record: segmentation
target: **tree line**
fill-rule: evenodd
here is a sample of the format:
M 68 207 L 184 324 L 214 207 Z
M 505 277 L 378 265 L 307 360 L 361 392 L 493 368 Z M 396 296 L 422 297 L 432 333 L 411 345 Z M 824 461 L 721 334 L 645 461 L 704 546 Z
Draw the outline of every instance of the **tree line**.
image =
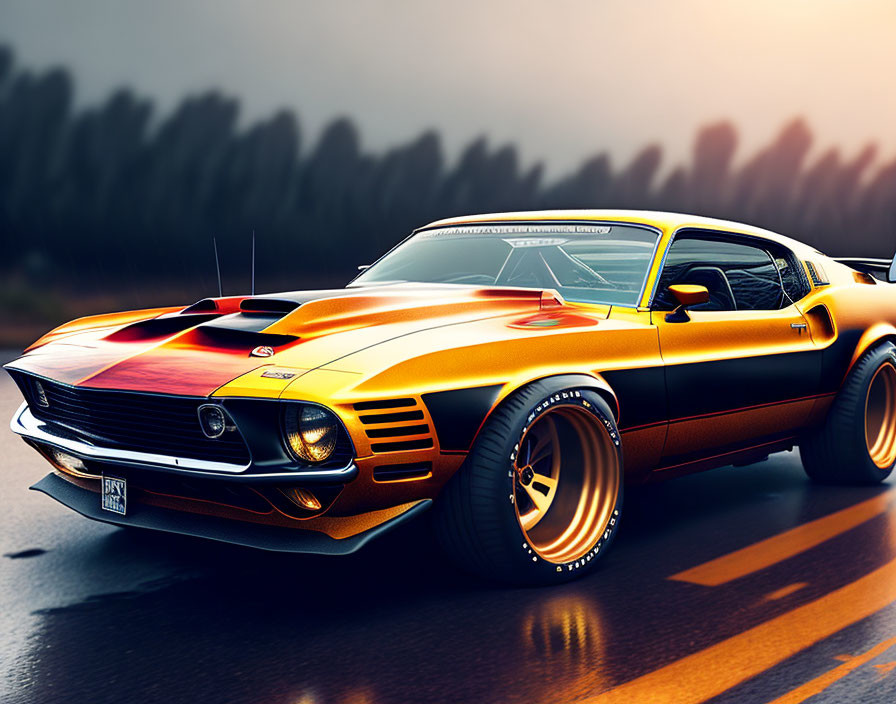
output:
M 225 276 L 237 273 L 247 282 L 250 232 L 258 234 L 258 280 L 302 283 L 304 277 L 341 283 L 416 226 L 438 218 L 471 213 L 527 209 L 612 207 L 684 211 L 748 222 L 794 236 L 832 254 L 890 257 L 896 244 L 896 161 L 879 164 L 873 144 L 848 159 L 835 147 L 810 160 L 813 136 L 802 118 L 785 125 L 772 143 L 735 165 L 738 134 L 728 121 L 699 129 L 690 162 L 661 175 L 662 148 L 651 144 L 618 169 L 604 152 L 587 157 L 575 171 L 552 182 L 545 178 L 542 165 L 524 166 L 514 145 L 493 147 L 485 138 L 474 139 L 455 160 L 446 159 L 438 132 L 427 131 L 381 154 L 364 151 L 356 124 L 345 118 L 332 120 L 313 144 L 307 144 L 296 115 L 287 109 L 242 128 L 238 125 L 239 101 L 215 90 L 184 98 L 169 115 L 156 115 L 151 101 L 124 87 L 99 104 L 75 110 L 73 77 L 63 68 L 37 72 L 16 65 L 11 49 L 0 46 L 0 272 L 7 276 L 51 277 L 54 281 L 98 285 L 201 279 L 214 286 L 213 236 L 217 240 Z

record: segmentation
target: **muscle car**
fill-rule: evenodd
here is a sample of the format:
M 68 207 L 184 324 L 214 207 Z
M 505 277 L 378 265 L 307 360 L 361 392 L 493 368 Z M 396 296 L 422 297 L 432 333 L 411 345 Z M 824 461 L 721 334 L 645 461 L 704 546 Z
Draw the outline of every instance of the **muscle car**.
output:
M 732 222 L 671 213 L 585 210 L 491 214 L 437 221 L 417 230 L 341 289 L 208 298 L 186 306 L 87 317 L 52 330 L 6 367 L 26 398 L 10 424 L 54 469 L 32 487 L 89 518 L 114 524 L 175 532 L 279 551 L 344 554 L 429 508 L 435 534 L 448 556 L 469 570 L 514 583 L 552 583 L 583 575 L 604 556 L 621 523 L 623 487 L 714 467 L 745 464 L 797 446 L 809 478 L 828 483 L 879 483 L 892 472 L 896 453 L 896 266 L 882 259 L 833 259 L 786 236 Z

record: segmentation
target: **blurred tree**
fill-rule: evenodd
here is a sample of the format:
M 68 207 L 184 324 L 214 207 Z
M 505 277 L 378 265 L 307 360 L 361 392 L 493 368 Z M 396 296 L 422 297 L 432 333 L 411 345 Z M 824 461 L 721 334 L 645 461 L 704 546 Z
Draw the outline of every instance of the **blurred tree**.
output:
M 613 177 L 611 171 L 609 157 L 604 153 L 586 160 L 577 172 L 571 176 L 561 180 L 553 186 L 548 188 L 543 198 L 544 207 L 555 208 L 606 207 L 609 203 L 609 196 Z
M 720 122 L 700 129 L 695 140 L 693 170 L 687 185 L 688 192 L 685 201 L 676 207 L 698 213 L 714 216 L 724 216 L 731 195 L 725 190 L 731 187 L 731 177 L 730 170 L 737 143 L 737 132 L 730 122 Z M 674 197 L 670 202 L 675 203 Z
M 750 222 L 787 233 L 836 254 L 890 256 L 896 247 L 896 161 L 876 168 L 873 144 L 846 161 L 835 149 L 806 164 L 814 141 L 806 122 L 797 118 L 739 168 L 732 166 L 739 138 L 731 122 L 716 122 L 697 131 L 691 163 L 677 166 L 658 182 L 663 153 L 658 145 L 648 145 L 618 172 L 605 152 L 585 157 L 579 169 L 546 184 L 541 163 L 524 168 L 515 144 L 492 148 L 483 136 L 470 142 L 449 168 L 438 132 L 429 130 L 381 154 L 364 154 L 358 128 L 345 116 L 326 125 L 315 143 L 306 148 L 298 118 L 288 109 L 241 127 L 237 100 L 213 91 L 185 98 L 168 116 L 157 117 L 150 102 L 129 90 L 116 91 L 100 104 L 72 111 L 73 79 L 60 68 L 37 74 L 17 66 L 10 48 L 0 47 L 0 270 L 54 279 L 97 291 L 147 282 L 202 281 L 215 290 L 211 238 L 217 238 L 227 288 L 244 290 L 248 286 L 251 231 L 257 233 L 259 279 L 294 287 L 347 281 L 357 264 L 369 262 L 420 224 L 446 216 L 522 209 L 623 207 L 680 210 Z
M 14 62 L 12 50 L 5 46 L 0 45 L 0 94 L 1 96 L 5 87 L 7 80 L 11 74 Z
M 662 159 L 662 149 L 657 145 L 650 145 L 637 154 L 629 165 L 616 178 L 612 188 L 609 201 L 613 203 L 614 207 L 629 208 L 643 208 L 647 206 L 646 201 L 652 192 L 653 181 Z
M 796 213 L 788 206 L 796 189 L 804 160 L 810 149 L 812 138 L 808 127 L 802 119 L 795 119 L 785 127 L 770 146 L 762 150 L 735 176 L 734 199 L 730 206 L 737 219 L 754 222 L 766 227 L 772 227 L 776 222 L 780 224 L 795 217 Z

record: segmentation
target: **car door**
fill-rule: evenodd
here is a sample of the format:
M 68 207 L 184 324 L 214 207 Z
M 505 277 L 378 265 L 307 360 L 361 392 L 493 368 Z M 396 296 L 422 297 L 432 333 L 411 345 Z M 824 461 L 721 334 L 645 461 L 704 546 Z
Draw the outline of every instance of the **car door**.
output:
M 793 303 L 805 293 L 790 284 L 785 286 L 782 270 L 805 278 L 794 255 L 773 242 L 723 233 L 692 231 L 677 233 L 667 253 L 650 313 L 658 331 L 666 378 L 669 427 L 661 464 L 667 467 L 765 444 L 796 434 L 807 421 L 820 385 L 821 353 L 811 339 L 805 318 Z M 710 295 L 708 303 L 689 309 L 687 316 L 667 316 L 675 304 L 667 288 L 674 283 L 705 285 Z

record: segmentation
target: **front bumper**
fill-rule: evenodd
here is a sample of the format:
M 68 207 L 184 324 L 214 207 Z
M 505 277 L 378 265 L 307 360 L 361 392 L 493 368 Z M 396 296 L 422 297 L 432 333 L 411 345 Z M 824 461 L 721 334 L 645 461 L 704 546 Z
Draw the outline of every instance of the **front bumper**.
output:
M 206 538 L 269 550 L 337 555 L 353 552 L 372 538 L 426 509 L 432 502 L 428 497 L 393 496 L 385 492 L 382 500 L 372 506 L 366 494 L 334 515 L 330 509 L 360 472 L 354 462 L 340 468 L 305 470 L 279 462 L 266 462 L 260 467 L 252 462 L 244 466 L 116 448 L 98 444 L 73 433 L 63 426 L 37 418 L 24 403 L 11 419 L 10 427 L 58 469 L 30 488 L 46 494 L 88 518 L 112 524 L 134 526 Z M 125 517 L 101 510 L 100 486 L 104 474 L 126 479 L 135 496 Z M 62 465 L 54 454 L 56 449 L 81 460 L 86 468 L 75 470 Z M 317 506 L 302 505 L 295 493 L 300 489 L 318 501 Z
M 81 459 L 176 473 L 180 475 L 257 483 L 301 484 L 310 483 L 344 484 L 355 478 L 359 471 L 353 462 L 342 468 L 305 470 L 295 469 L 268 472 L 250 471 L 256 469 L 251 465 L 239 465 L 106 447 L 88 443 L 54 424 L 43 421 L 33 415 L 27 403 L 23 403 L 14 415 L 9 425 L 13 432 L 39 445 L 53 447 L 69 453 Z
M 428 499 L 420 501 L 404 512 L 370 529 L 346 538 L 337 539 L 318 531 L 253 523 L 168 509 L 148 504 L 134 504 L 125 517 L 101 509 L 97 493 L 73 484 L 52 472 L 29 488 L 44 493 L 89 519 L 121 526 L 131 526 L 203 538 L 271 551 L 333 555 L 342 555 L 355 552 L 372 539 L 426 510 L 433 503 Z

